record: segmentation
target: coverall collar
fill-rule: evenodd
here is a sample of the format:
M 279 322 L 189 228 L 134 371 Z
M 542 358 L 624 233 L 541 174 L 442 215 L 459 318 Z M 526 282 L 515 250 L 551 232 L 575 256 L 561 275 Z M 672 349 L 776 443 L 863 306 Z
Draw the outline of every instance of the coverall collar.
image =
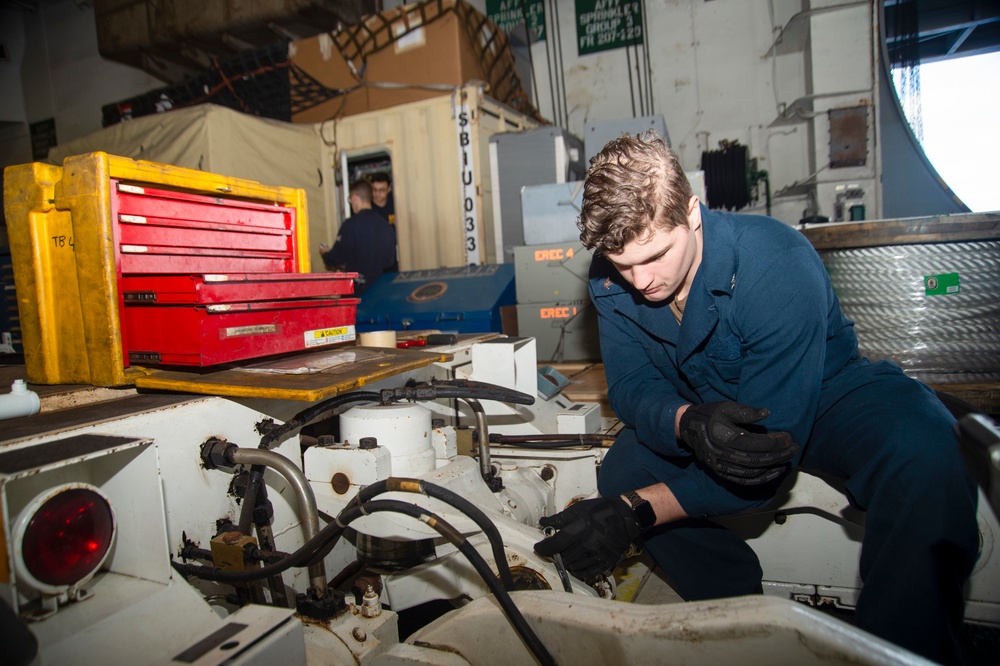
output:
M 730 219 L 726 215 L 713 212 L 701 204 L 703 248 L 701 262 L 696 274 L 688 297 L 678 341 L 677 357 L 679 363 L 683 363 L 713 331 L 719 320 L 716 298 L 720 296 L 731 296 L 735 286 L 737 261 L 734 233 Z

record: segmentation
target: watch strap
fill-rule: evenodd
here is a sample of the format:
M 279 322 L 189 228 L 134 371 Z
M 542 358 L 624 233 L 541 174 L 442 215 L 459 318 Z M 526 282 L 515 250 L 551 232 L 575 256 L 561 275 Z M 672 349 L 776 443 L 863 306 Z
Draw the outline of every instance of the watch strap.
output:
M 622 494 L 630 504 L 632 513 L 638 527 L 643 531 L 647 530 L 654 526 L 656 522 L 656 516 L 655 511 L 649 501 L 643 498 L 633 489 Z

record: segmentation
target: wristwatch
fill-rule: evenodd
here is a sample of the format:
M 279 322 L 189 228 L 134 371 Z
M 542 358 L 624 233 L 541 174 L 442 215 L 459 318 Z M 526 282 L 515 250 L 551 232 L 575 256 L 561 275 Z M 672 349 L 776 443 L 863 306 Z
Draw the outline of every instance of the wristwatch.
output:
M 641 531 L 646 531 L 655 525 L 656 521 L 656 516 L 654 508 L 648 500 L 644 499 L 633 490 L 623 494 L 630 505 L 633 516 L 637 524 Z

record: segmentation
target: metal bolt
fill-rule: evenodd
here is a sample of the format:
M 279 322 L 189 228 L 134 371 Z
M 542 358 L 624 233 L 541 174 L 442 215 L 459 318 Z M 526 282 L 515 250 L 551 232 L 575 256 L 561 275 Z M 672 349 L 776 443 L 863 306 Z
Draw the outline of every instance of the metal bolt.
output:
M 362 616 L 370 618 L 376 617 L 381 614 L 382 610 L 378 594 L 374 592 L 372 585 L 368 585 L 362 600 Z
M 333 489 L 337 494 L 342 495 L 348 492 L 351 484 L 350 479 L 347 475 L 341 472 L 336 472 L 331 479 L 331 485 Z
M 433 418 L 431 424 L 433 429 L 441 428 L 445 426 L 445 420 L 441 418 Z
M 319 446 L 326 447 L 332 446 L 336 444 L 336 438 L 332 435 L 320 435 L 317 440 Z
M 352 636 L 359 642 L 363 642 L 366 640 L 367 636 L 366 632 L 360 627 L 355 627 L 352 631 Z
M 544 481 L 548 481 L 555 477 L 555 469 L 552 465 L 548 465 L 543 466 L 540 472 L 540 478 Z
M 364 437 L 359 440 L 359 445 L 361 449 L 375 449 L 378 445 L 376 437 Z

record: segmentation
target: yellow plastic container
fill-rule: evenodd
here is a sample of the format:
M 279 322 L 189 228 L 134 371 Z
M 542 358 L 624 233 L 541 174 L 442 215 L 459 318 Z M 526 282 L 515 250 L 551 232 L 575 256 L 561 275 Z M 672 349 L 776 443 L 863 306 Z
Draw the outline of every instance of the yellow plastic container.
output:
M 297 271 L 309 272 L 308 222 L 305 193 L 302 189 L 266 186 L 256 182 L 162 164 L 134 160 L 97 152 L 65 158 L 62 167 L 36 163 L 8 167 L 5 171 L 4 206 L 13 265 L 28 382 L 40 384 L 88 384 L 98 386 L 120 386 L 133 384 L 135 377 L 146 375 L 145 369 L 126 366 L 119 316 L 119 295 L 111 185 L 113 179 L 139 187 L 147 186 L 216 197 L 283 205 L 297 209 L 293 238 Z

